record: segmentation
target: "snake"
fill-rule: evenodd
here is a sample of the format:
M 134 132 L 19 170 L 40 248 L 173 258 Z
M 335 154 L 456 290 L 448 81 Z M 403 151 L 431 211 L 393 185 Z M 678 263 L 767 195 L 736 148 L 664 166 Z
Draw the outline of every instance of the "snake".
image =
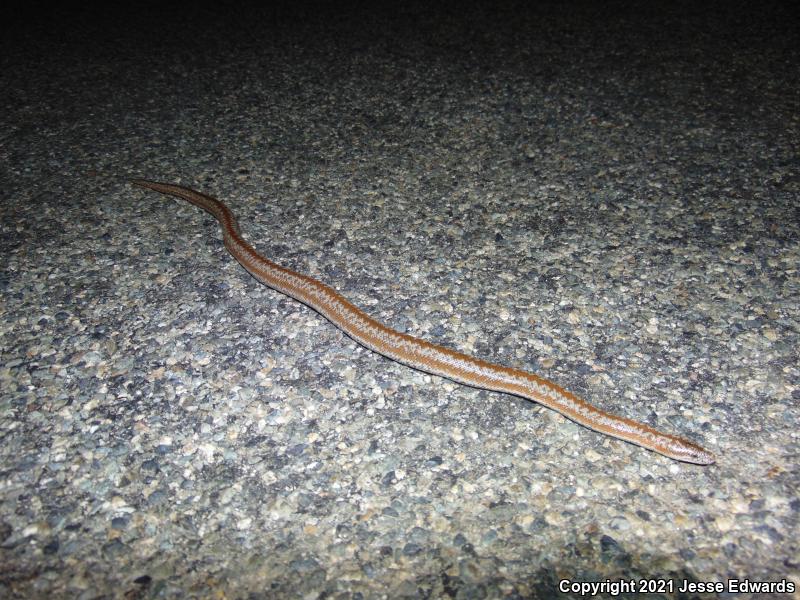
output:
M 333 288 L 314 278 L 282 266 L 261 255 L 242 237 L 234 215 L 227 205 L 213 197 L 183 186 L 133 178 L 131 184 L 184 200 L 210 213 L 218 222 L 221 228 L 224 245 L 232 256 L 259 282 L 310 307 L 358 343 L 371 350 L 392 360 L 423 372 L 439 376 L 476 388 L 518 396 L 540 404 L 589 429 L 631 443 L 681 462 L 700 465 L 709 465 L 715 462 L 715 455 L 701 446 L 682 437 L 662 432 L 646 424 L 602 410 L 552 382 L 527 371 L 495 364 L 398 331 L 381 323 L 347 300 Z

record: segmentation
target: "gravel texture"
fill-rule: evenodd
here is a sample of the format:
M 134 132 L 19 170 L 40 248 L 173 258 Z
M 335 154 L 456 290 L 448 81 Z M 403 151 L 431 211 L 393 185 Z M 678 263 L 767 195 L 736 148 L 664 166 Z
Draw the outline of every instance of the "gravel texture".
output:
M 796 24 L 784 4 L 668 2 L 436 4 L 413 1 L 385 9 L 369 3 L 314 7 L 138 9 L 127 14 L 73 8 L 12 20 L 1 46 L 0 217 L 0 598 L 581 598 L 559 582 L 646 582 L 656 598 L 751 597 L 732 588 L 729 579 L 800 585 L 798 434 L 800 303 L 799 75 Z M 128 176 L 178 182 L 217 196 L 232 207 L 246 236 L 266 257 L 329 283 L 378 319 L 400 330 L 507 365 L 533 370 L 606 409 L 696 440 L 719 456 L 713 467 L 688 466 L 582 428 L 530 402 L 415 372 L 361 348 L 313 311 L 255 282 L 224 250 L 215 221 L 194 207 L 128 185 Z M 679 593 L 685 582 L 724 582 L 722 593 Z M 800 597 L 776 587 L 764 597 Z

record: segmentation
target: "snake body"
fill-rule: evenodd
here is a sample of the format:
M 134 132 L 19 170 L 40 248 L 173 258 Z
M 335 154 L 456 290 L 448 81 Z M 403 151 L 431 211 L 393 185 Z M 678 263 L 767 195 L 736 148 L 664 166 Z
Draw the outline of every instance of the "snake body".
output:
M 600 410 L 554 383 L 526 371 L 493 364 L 397 331 L 376 321 L 329 286 L 311 277 L 280 266 L 261 255 L 241 237 L 234 215 L 225 204 L 212 197 L 185 187 L 139 179 L 132 180 L 132 184 L 185 200 L 209 212 L 220 224 L 225 246 L 233 257 L 258 281 L 311 307 L 360 344 L 397 362 L 474 387 L 516 395 L 541 404 L 586 427 L 640 446 L 676 460 L 701 465 L 712 464 L 716 459 L 711 452 L 686 439 L 659 431 L 645 424 Z

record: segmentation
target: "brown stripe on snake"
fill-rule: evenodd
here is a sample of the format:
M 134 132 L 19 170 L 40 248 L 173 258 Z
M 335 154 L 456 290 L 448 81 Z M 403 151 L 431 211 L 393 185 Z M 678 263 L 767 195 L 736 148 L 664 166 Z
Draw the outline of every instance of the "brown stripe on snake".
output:
M 602 411 L 552 382 L 525 371 L 493 364 L 394 330 L 373 319 L 330 287 L 313 278 L 282 267 L 262 256 L 241 237 L 234 216 L 226 205 L 212 197 L 181 186 L 136 179 L 132 184 L 183 199 L 205 210 L 217 219 L 221 227 L 225 246 L 237 261 L 260 282 L 313 308 L 360 344 L 391 359 L 416 369 L 479 388 L 513 394 L 541 404 L 588 428 L 646 448 L 676 460 L 702 465 L 712 464 L 716 459 L 711 452 L 686 439 L 659 431 L 647 425 Z

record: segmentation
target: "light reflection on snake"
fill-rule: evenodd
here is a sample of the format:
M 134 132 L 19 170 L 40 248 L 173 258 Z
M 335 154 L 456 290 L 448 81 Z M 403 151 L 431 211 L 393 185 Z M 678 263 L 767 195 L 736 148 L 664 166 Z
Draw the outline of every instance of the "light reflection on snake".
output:
M 647 425 L 602 411 L 552 382 L 525 371 L 493 364 L 394 330 L 373 319 L 330 287 L 313 278 L 283 267 L 263 257 L 241 237 L 234 216 L 227 206 L 215 198 L 181 186 L 138 179 L 132 181 L 135 185 L 183 199 L 207 211 L 217 219 L 221 227 L 225 246 L 237 261 L 260 282 L 311 307 L 360 344 L 395 361 L 425 372 L 437 375 L 478 388 L 512 394 L 541 404 L 586 427 L 646 448 L 676 460 L 703 465 L 711 464 L 716 460 L 711 452 L 686 439 L 659 431 Z

